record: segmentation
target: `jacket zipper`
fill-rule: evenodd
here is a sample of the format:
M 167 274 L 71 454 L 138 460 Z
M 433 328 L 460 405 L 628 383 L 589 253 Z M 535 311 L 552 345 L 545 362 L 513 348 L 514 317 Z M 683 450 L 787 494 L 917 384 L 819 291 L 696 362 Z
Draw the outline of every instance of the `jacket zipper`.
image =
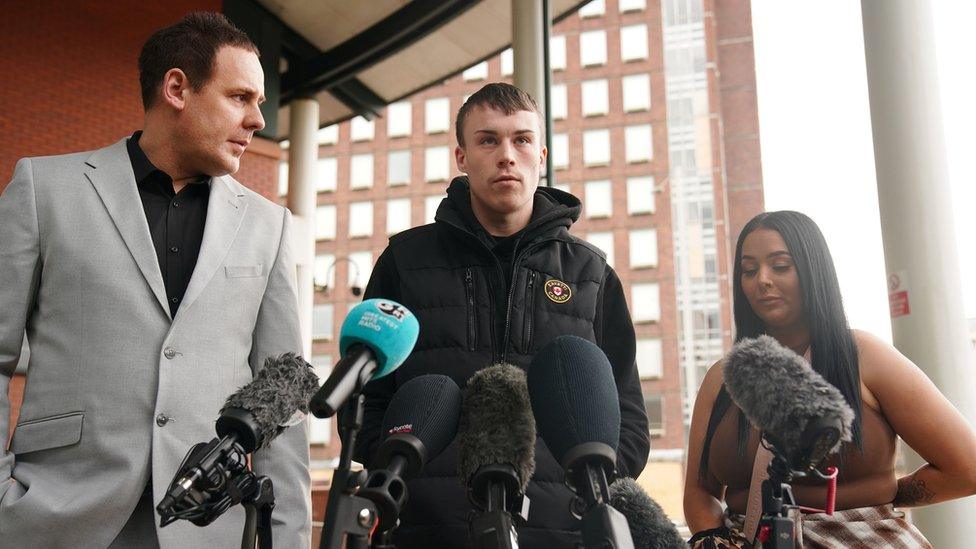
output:
M 533 290 L 535 277 L 537 273 L 534 271 L 530 271 L 528 277 L 525 304 L 525 318 L 526 334 L 524 340 L 524 346 L 527 353 L 531 350 L 533 319 L 535 310 L 534 305 L 535 296 Z
M 539 247 L 543 244 L 556 239 L 552 238 L 547 238 L 526 246 L 518 255 L 513 263 L 512 283 L 509 292 L 506 313 L 504 335 L 501 348 L 501 362 L 506 364 L 508 346 L 510 335 L 510 330 L 513 300 L 516 286 L 518 268 L 523 258 L 531 251 Z
M 474 296 L 474 287 L 471 267 L 466 269 L 465 276 L 467 304 L 467 309 L 468 351 L 474 351 L 476 347 L 476 320 Z

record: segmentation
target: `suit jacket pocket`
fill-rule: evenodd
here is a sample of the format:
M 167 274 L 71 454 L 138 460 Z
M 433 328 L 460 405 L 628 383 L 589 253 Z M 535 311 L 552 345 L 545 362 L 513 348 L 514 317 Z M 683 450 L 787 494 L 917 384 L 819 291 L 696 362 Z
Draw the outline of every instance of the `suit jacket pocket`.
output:
M 262 265 L 247 265 L 235 266 L 227 265 L 225 268 L 226 277 L 231 278 L 243 278 L 258 277 L 262 275 Z
M 10 448 L 15 455 L 67 446 L 80 441 L 84 417 L 84 412 L 73 412 L 24 422 L 17 425 Z

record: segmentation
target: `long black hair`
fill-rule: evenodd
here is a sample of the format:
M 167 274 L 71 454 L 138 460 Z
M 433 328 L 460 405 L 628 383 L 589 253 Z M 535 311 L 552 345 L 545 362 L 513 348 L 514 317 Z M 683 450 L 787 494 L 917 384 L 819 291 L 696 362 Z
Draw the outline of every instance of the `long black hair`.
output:
M 760 228 L 774 230 L 781 236 L 793 260 L 799 281 L 803 303 L 802 315 L 809 330 L 811 367 L 839 390 L 854 411 L 853 440 L 858 449 L 862 449 L 860 376 L 857 348 L 847 322 L 835 267 L 824 236 L 813 220 L 804 214 L 793 211 L 764 212 L 751 219 L 743 228 L 737 240 L 733 266 L 733 308 L 737 342 L 767 333 L 765 325 L 751 307 L 741 285 L 742 268 L 741 263 L 743 243 L 748 235 Z M 723 384 L 718 394 L 710 416 L 699 467 L 700 475 L 707 471 L 710 445 L 719 423 L 733 404 Z M 739 411 L 737 448 L 740 456 L 744 455 L 749 433 L 749 426 L 744 414 Z

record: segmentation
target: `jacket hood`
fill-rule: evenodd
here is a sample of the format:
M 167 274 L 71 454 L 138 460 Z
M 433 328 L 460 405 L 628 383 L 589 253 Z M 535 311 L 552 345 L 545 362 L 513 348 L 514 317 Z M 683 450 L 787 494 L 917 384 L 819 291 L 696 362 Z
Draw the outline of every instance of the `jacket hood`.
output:
M 581 210 L 581 201 L 571 194 L 554 188 L 541 186 L 536 189 L 533 199 L 533 212 L 529 223 L 523 230 L 523 240 L 528 240 L 537 235 L 562 227 L 568 229 L 579 217 Z M 447 196 L 440 204 L 435 216 L 435 222 L 445 223 L 463 231 L 469 232 L 485 242 L 489 237 L 472 211 L 468 176 L 459 176 L 453 179 L 447 191 Z

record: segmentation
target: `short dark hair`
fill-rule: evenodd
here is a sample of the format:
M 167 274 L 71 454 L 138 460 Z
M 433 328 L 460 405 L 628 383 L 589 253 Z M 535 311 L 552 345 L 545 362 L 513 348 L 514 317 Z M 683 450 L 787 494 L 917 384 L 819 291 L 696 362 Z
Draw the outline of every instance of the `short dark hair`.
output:
M 536 112 L 542 119 L 542 114 L 535 100 L 527 92 L 513 85 L 501 82 L 487 84 L 470 96 L 460 108 L 455 121 L 455 130 L 458 143 L 461 147 L 465 146 L 463 134 L 463 123 L 471 109 L 477 106 L 481 106 L 494 109 L 510 115 L 520 111 Z
M 209 81 L 212 76 L 216 54 L 225 45 L 252 51 L 259 56 L 259 50 L 249 37 L 222 14 L 210 12 L 191 12 L 176 23 L 155 32 L 144 44 L 138 61 L 141 92 L 144 108 L 148 110 L 153 104 L 159 92 L 159 88 L 167 71 L 177 68 L 184 72 L 192 89 L 199 90 Z

